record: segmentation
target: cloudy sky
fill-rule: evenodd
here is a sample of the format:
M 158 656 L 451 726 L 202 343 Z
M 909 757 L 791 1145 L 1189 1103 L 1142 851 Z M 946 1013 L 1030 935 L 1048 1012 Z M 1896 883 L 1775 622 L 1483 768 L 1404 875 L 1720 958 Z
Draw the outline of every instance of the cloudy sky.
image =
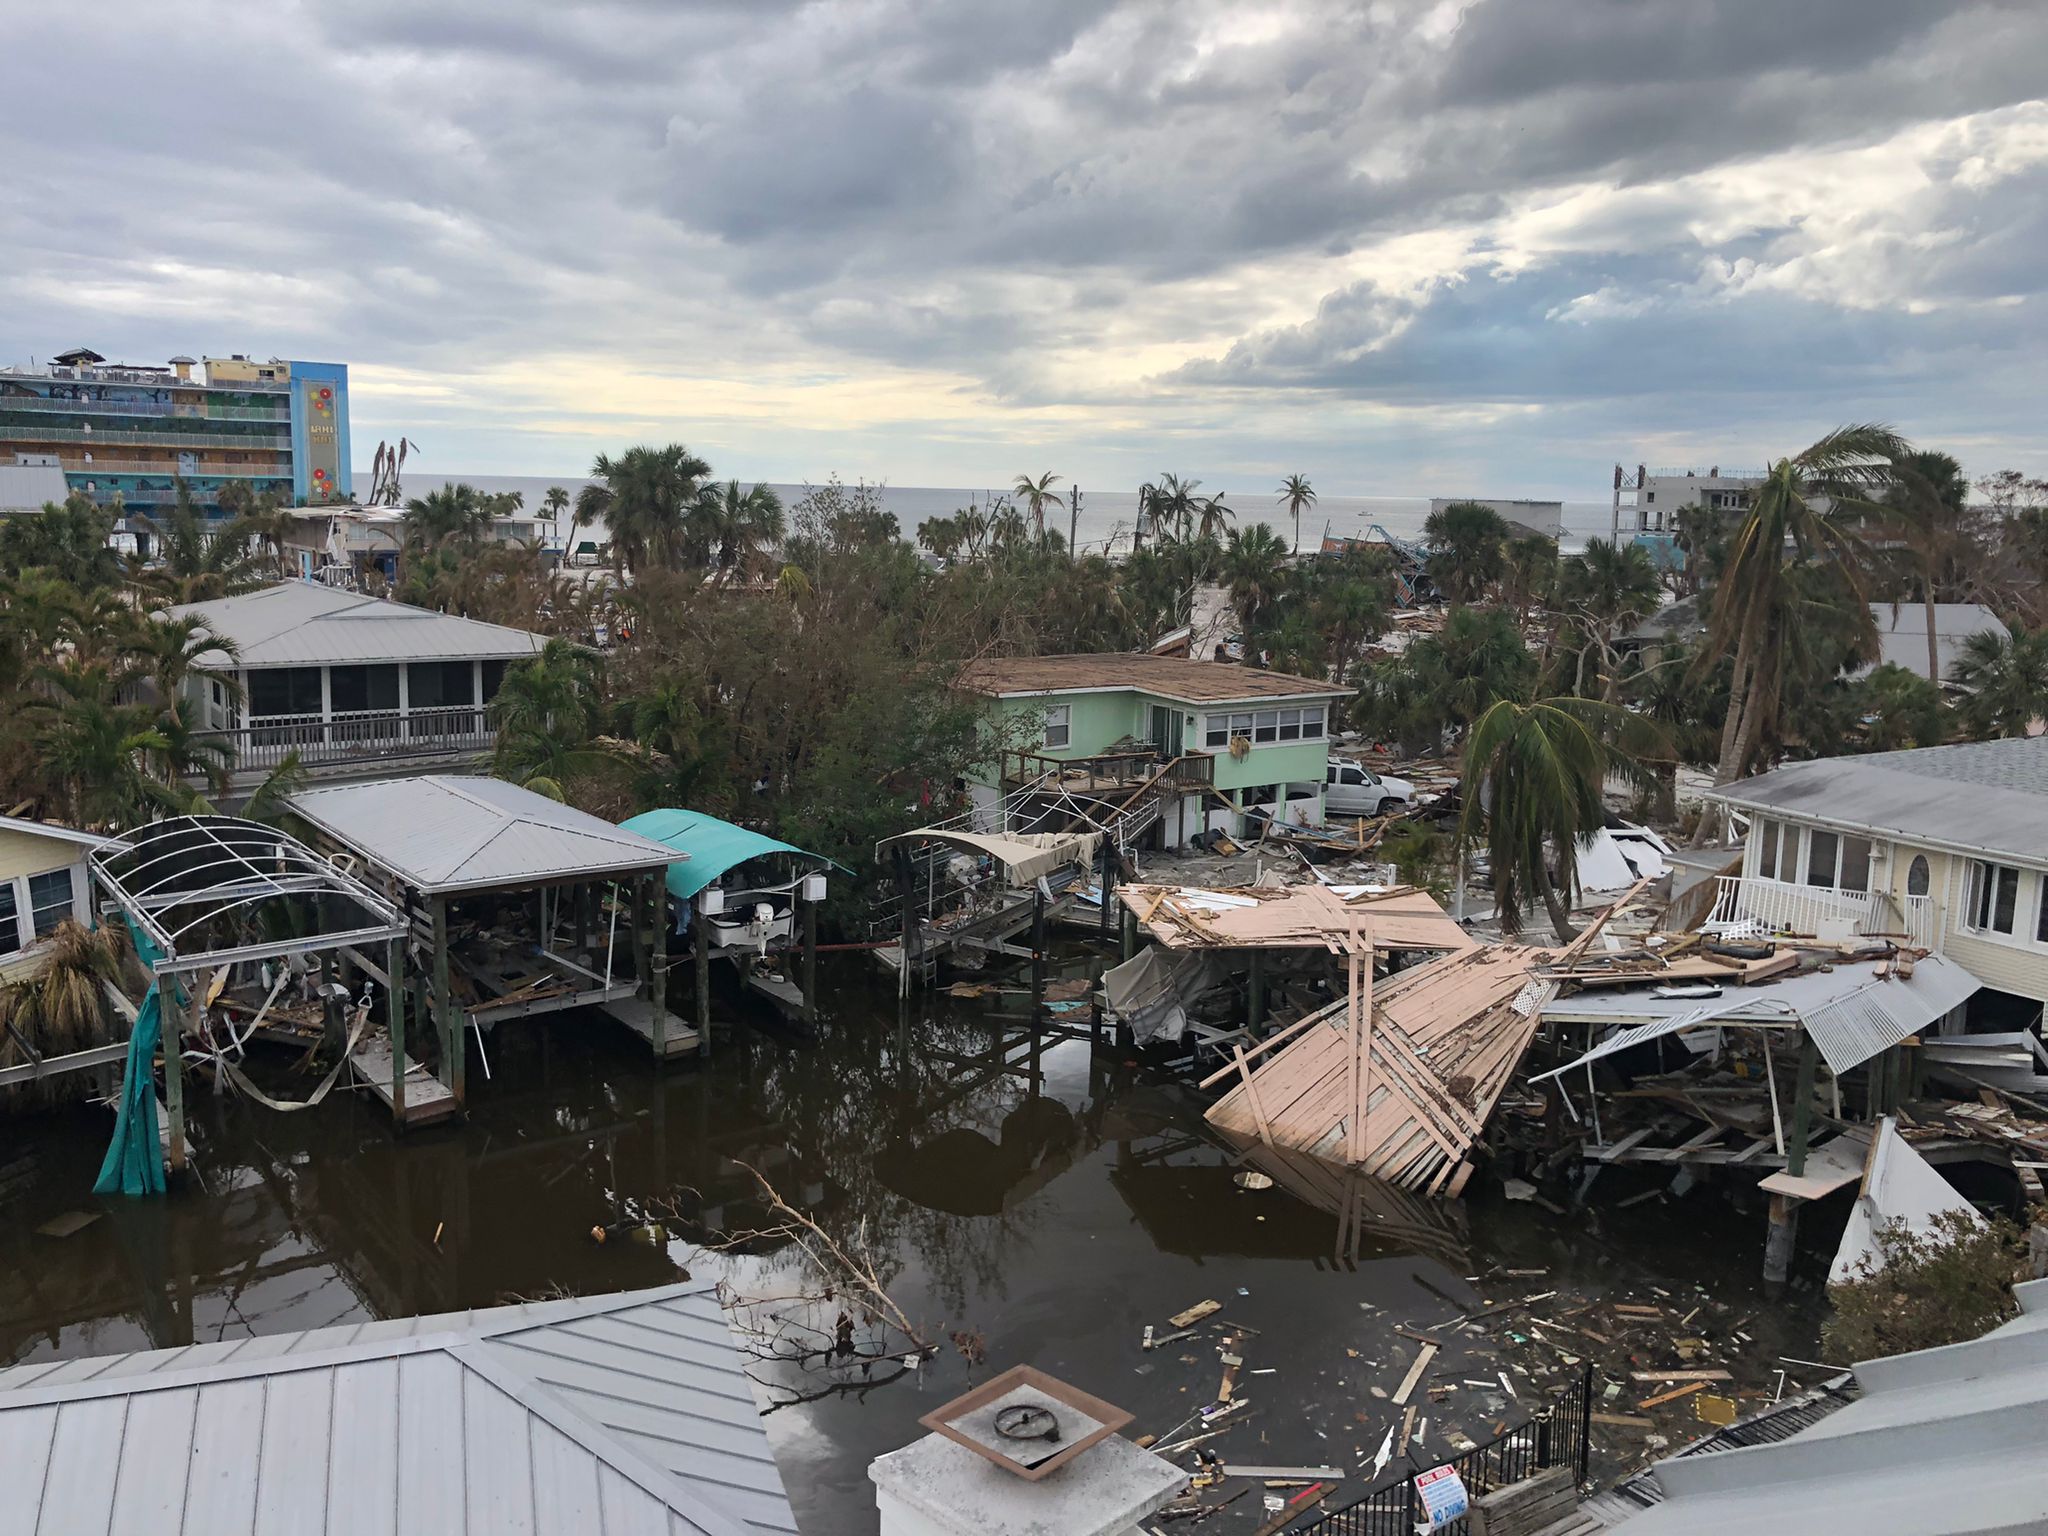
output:
M 813 0 L 324 0 L 106 0 L 10 8 L 0 78 L 0 354 L 15 362 L 81 342 L 130 361 L 228 350 L 349 362 L 359 461 L 380 435 L 411 434 L 434 472 L 579 473 L 596 450 L 680 437 L 726 472 L 782 480 L 861 475 L 903 485 L 979 485 L 1046 468 L 1110 490 L 1170 468 L 1245 491 L 1299 469 L 1330 493 L 1603 495 L 1613 462 L 1760 461 L 1847 419 L 1885 419 L 1982 471 L 2048 467 L 2039 432 L 2048 258 L 2048 4 L 1907 0 Z

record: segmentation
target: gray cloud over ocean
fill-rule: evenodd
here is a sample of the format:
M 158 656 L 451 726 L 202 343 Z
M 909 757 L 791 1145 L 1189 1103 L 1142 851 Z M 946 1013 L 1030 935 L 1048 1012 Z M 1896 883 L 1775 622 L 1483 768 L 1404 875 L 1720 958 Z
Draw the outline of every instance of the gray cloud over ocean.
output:
M 573 472 L 597 449 L 652 435 L 683 437 L 735 472 L 789 479 L 837 471 L 915 483 L 979 483 L 1046 466 L 1112 485 L 1174 466 L 1223 482 L 1302 467 L 1332 490 L 1424 493 L 1445 487 L 1597 496 L 1615 458 L 1752 460 L 1843 419 L 1884 416 L 1980 469 L 2048 466 L 2036 443 L 2048 223 L 2048 5 L 1875 0 L 1447 0 L 1426 4 L 861 0 L 778 3 L 336 0 L 323 4 L 108 3 L 13 12 L 0 119 L 0 355 L 16 359 L 82 341 L 141 360 L 205 348 L 336 358 L 356 366 L 357 439 L 410 432 L 438 471 Z

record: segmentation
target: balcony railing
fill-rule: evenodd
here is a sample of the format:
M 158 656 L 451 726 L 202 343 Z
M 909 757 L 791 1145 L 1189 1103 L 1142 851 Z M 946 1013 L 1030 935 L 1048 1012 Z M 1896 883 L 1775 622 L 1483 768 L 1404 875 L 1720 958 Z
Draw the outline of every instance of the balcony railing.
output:
M 1758 877 L 1719 876 L 1716 903 L 1707 922 L 1721 926 L 1753 921 L 1768 931 L 1807 934 L 1824 939 L 1840 940 L 1862 935 L 1903 935 L 1918 947 L 1937 949 L 1941 938 L 1939 913 L 1929 895 L 1895 897 L 1888 894 L 1841 891 Z
M 496 738 L 483 707 L 464 705 L 405 711 L 394 710 L 337 712 L 327 718 L 316 714 L 260 717 L 247 727 L 202 733 L 204 738 L 229 744 L 237 771 L 267 771 L 295 751 L 305 767 L 485 752 L 492 748 Z
M 39 424 L 0 423 L 0 442 L 44 444 L 65 444 L 191 448 L 209 447 L 290 452 L 291 440 L 288 431 L 233 434 L 218 432 L 183 431 L 174 429 L 123 431 L 118 430 L 92 431 L 71 427 L 45 427 Z
M 270 422 L 289 422 L 290 406 L 232 406 L 207 403 L 56 398 L 28 395 L 0 395 L 0 409 L 75 414 L 158 417 Z
M 68 460 L 68 456 L 62 456 L 65 473 L 73 475 L 118 475 L 165 476 L 183 474 L 189 477 L 230 478 L 291 479 L 292 473 L 290 465 L 222 464 L 200 461 L 185 469 L 174 462 L 96 458 L 89 462 Z

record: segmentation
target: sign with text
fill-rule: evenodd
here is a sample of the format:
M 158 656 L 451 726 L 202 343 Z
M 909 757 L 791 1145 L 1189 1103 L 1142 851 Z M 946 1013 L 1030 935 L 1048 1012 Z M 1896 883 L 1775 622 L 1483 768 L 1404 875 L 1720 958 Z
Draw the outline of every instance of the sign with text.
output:
M 1444 1465 L 1419 1474 L 1414 1478 L 1414 1486 L 1426 1513 L 1428 1530 L 1434 1531 L 1467 1514 L 1469 1507 L 1469 1495 L 1455 1467 Z

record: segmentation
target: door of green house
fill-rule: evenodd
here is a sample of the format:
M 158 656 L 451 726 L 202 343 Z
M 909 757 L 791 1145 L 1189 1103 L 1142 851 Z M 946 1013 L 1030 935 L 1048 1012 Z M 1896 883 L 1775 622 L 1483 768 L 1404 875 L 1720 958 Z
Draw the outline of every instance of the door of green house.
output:
M 1160 706 L 1152 706 L 1151 711 L 1151 743 L 1163 758 L 1170 760 L 1179 757 L 1183 751 L 1183 717 L 1180 712 Z

